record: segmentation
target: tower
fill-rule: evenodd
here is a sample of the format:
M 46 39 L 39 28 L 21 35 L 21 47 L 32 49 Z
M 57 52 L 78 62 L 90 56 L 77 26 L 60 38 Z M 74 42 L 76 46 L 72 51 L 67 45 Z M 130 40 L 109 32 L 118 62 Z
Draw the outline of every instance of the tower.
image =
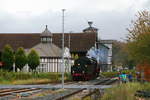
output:
M 98 31 L 98 29 L 94 27 L 92 27 L 93 22 L 92 21 L 88 21 L 89 27 L 83 30 L 83 32 L 88 33 L 97 33 Z
M 47 25 L 46 26 L 45 30 L 41 33 L 40 37 L 41 39 L 41 43 L 52 43 L 52 33 L 48 30 Z

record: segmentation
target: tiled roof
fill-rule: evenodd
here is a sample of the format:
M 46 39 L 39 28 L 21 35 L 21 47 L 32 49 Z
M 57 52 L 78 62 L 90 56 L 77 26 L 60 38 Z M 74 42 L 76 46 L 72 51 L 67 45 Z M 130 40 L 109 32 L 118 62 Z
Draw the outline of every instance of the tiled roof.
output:
M 2 49 L 6 44 L 10 44 L 15 50 L 19 47 L 24 47 L 26 49 L 32 48 L 34 46 L 40 43 L 40 34 L 42 33 L 0 33 L 0 50 L 2 50 Z M 70 36 L 70 44 L 71 52 L 84 52 L 88 50 L 93 46 L 95 45 L 96 39 L 96 33 L 71 33 Z M 58 33 L 53 33 L 53 37 L 52 35 L 53 40 L 52 40 L 55 45 L 61 48 L 62 42 L 62 34 Z M 69 47 L 68 46 L 69 42 L 69 33 L 65 33 L 65 46 Z
M 5 45 L 8 44 L 12 46 L 15 51 L 18 47 L 24 47 L 26 49 L 32 48 L 33 46 L 39 43 L 40 43 L 40 34 L 32 33 L 34 34 L 22 33 L 23 34 L 19 33 L 21 34 L 17 33 L 2 33 L 4 34 L 0 34 L 0 50 L 2 50 Z
M 38 52 L 38 53 L 40 57 L 61 57 L 62 55 L 62 50 L 58 47 L 52 43 L 40 43 L 31 48 L 34 49 Z
M 94 33 L 71 33 L 70 36 L 70 48 L 71 52 L 84 52 L 88 50 L 93 46 L 95 45 L 96 39 L 96 34 Z M 54 34 L 53 37 L 53 43 L 60 47 L 61 49 L 62 41 L 61 43 L 62 39 L 61 41 L 62 34 Z M 65 33 L 65 40 L 64 38 L 65 42 L 65 46 L 69 47 L 69 33 Z

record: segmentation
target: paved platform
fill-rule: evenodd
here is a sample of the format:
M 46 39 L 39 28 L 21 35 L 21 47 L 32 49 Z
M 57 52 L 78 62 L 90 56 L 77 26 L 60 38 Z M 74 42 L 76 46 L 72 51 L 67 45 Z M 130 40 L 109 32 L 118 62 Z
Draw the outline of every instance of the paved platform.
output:
M 62 85 L 60 84 L 58 85 L 0 85 L 0 89 L 9 89 L 7 88 L 12 89 L 27 88 L 36 88 L 47 89 L 62 88 Z M 69 89 L 73 88 L 73 89 L 78 88 L 82 89 L 80 88 L 94 89 L 101 89 L 110 88 L 113 86 L 111 85 L 64 85 L 64 88 Z

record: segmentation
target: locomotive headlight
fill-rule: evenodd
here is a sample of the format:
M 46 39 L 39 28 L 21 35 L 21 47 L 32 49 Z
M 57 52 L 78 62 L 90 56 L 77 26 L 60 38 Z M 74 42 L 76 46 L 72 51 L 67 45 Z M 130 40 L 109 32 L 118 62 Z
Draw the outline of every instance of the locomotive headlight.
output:
M 80 66 L 79 62 L 77 65 Z
M 87 67 L 87 65 L 84 66 Z
M 86 72 L 82 71 L 83 74 Z
M 74 72 L 75 71 L 71 72 L 74 73 Z

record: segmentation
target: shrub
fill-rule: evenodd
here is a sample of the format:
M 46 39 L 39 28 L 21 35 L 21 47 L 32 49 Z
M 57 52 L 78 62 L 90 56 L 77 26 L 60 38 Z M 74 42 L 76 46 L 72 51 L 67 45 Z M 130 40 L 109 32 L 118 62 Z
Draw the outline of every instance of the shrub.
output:
M 11 82 L 16 81 L 23 80 L 27 80 L 25 81 L 30 80 L 31 82 L 32 79 L 37 80 L 47 79 L 51 81 L 52 82 L 56 82 L 60 81 L 62 76 L 61 77 L 61 73 L 50 72 L 44 73 L 31 73 L 17 72 L 10 72 L 2 70 L 0 70 L 0 82 L 3 83 L 2 81 L 7 81 L 11 83 Z M 71 75 L 66 73 L 65 73 L 64 77 L 65 75 L 65 80 L 71 80 Z
M 14 68 L 12 67 L 14 62 L 14 55 L 12 47 L 9 45 L 5 45 L 4 50 L 3 48 L 1 59 L 4 64 L 3 67 L 3 69 L 10 71 Z
M 63 75 L 67 78 L 65 79 L 69 81 L 72 80 L 72 78 L 71 73 L 65 73 L 65 75 Z
M 101 74 L 106 77 L 112 78 L 113 77 L 117 77 L 119 72 L 115 71 L 113 72 L 102 72 Z M 135 76 L 135 70 L 123 70 L 120 72 L 124 73 L 129 74 L 127 73 L 132 73 L 133 76 Z
M 28 61 L 28 66 L 31 68 L 29 69 L 35 70 L 36 68 L 40 63 L 40 58 L 37 52 L 33 49 L 31 49 L 31 50 L 27 57 Z
M 20 70 L 24 67 L 27 62 L 27 57 L 25 53 L 24 48 L 20 47 L 21 48 L 18 48 L 15 54 L 15 64 L 16 68 L 19 68 Z
M 135 94 L 137 90 L 150 90 L 150 83 L 141 84 L 139 83 L 127 83 L 125 84 L 121 84 L 116 86 L 112 88 L 110 88 L 105 90 L 105 93 L 101 100 L 136 100 Z
M 126 83 L 128 84 L 124 84 L 118 85 L 112 88 L 108 89 L 106 89 L 105 93 L 101 100 L 135 100 L 135 96 L 134 95 L 136 91 L 137 90 L 141 89 L 141 87 L 139 83 Z
M 118 74 L 118 72 L 102 72 L 101 74 L 106 77 L 112 78 L 113 77 L 117 76 Z

